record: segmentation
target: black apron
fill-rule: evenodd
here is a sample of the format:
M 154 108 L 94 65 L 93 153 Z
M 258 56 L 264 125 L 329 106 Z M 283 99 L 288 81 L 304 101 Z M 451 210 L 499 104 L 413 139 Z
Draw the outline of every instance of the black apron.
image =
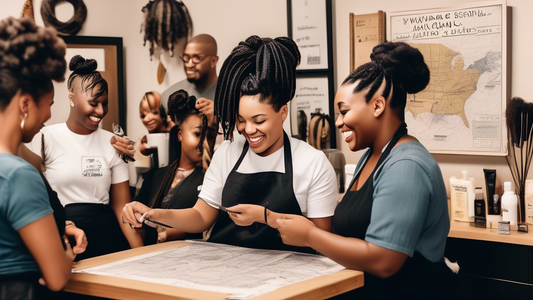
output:
M 183 179 L 179 184 L 169 191 L 161 203 L 160 207 L 155 207 L 153 208 L 172 209 L 182 209 L 191 208 L 196 204 L 200 190 L 197 188 L 202 185 L 204 176 L 202 167 L 196 167 L 193 172 Z M 144 245 L 149 245 L 157 243 L 158 234 L 156 229 L 152 227 L 143 224 L 143 228 L 145 229 Z M 201 239 L 203 235 L 202 233 L 187 233 L 184 239 Z M 154 177 L 154 182 L 162 182 L 164 178 L 158 179 L 159 172 L 157 172 Z M 166 172 L 161 172 L 163 178 Z
M 340 296 L 335 299 L 460 299 L 462 293 L 458 291 L 459 287 L 457 276 L 442 262 L 433 263 L 416 251 L 412 257 L 408 257 L 401 269 L 394 275 L 384 280 L 365 272 L 364 286 L 360 288 Z M 343 199 L 336 208 L 332 224 L 333 232 L 339 235 L 364 240 L 370 221 L 372 210 L 374 186 L 374 177 L 379 175 L 381 165 L 388 156 L 400 138 L 408 133 L 405 122 L 396 132 L 384 151 L 372 173 L 360 189 L 356 191 L 349 190 L 361 173 L 359 171 L 353 179 Z
M 82 253 L 77 255 L 75 259 L 76 261 L 84 259 L 107 254 L 130 249 L 129 243 L 123 234 L 115 215 L 110 205 L 91 203 L 73 203 L 65 206 L 66 218 L 74 222 L 78 228 L 84 230 L 88 243 L 86 250 Z
M 252 204 L 266 206 L 269 210 L 280 213 L 302 215 L 301 210 L 293 190 L 293 172 L 291 146 L 288 137 L 284 131 L 284 153 L 285 173 L 273 172 L 261 172 L 249 174 L 243 174 L 236 172 L 249 149 L 248 141 L 244 146 L 240 157 L 227 178 L 222 195 L 222 206 L 229 207 L 239 204 Z M 263 223 L 255 223 L 249 226 L 238 226 L 230 219 L 227 213 L 220 213 L 211 231 L 208 241 L 253 248 L 285 250 L 316 253 L 312 248 L 290 246 L 283 243 L 278 231 Z

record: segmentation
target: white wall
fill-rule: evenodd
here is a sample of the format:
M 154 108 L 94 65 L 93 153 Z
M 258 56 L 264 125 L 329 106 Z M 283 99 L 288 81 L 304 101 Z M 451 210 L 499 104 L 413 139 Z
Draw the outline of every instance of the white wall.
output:
M 125 77 L 127 108 L 127 132 L 130 137 L 136 138 L 146 132 L 138 116 L 138 103 L 142 94 L 149 90 L 156 90 L 161 92 L 170 85 L 185 78 L 181 64 L 177 57 L 162 56 L 162 61 L 167 67 L 167 75 L 163 84 L 159 86 L 156 79 L 157 60 L 150 61 L 148 47 L 143 47 L 140 26 L 142 19 L 141 9 L 149 0 L 85 0 L 88 10 L 88 17 L 79 35 L 102 36 L 123 36 L 125 51 Z M 219 44 L 220 68 L 224 60 L 238 42 L 253 34 L 273 37 L 287 35 L 286 0 L 183 0 L 190 11 L 194 24 L 194 35 L 201 33 L 208 33 L 214 36 Z M 381 10 L 387 12 L 439 7 L 479 1 L 467 0 L 334 0 L 334 26 L 336 73 L 337 84 L 349 74 L 349 37 L 348 16 L 350 12 L 358 14 L 372 13 Z M 512 74 L 511 95 L 523 97 L 526 101 L 530 101 L 531 73 L 533 69 L 533 61 L 530 53 L 532 46 L 530 30 L 533 26 L 533 20 L 530 16 L 533 11 L 533 0 L 508 0 L 507 4 L 512 10 Z M 476 177 L 475 185 L 484 187 L 482 168 L 497 168 L 497 185 L 500 186 L 504 180 L 512 180 L 504 157 L 449 155 L 433 155 L 440 164 L 446 183 L 451 175 L 459 176 L 464 168 L 472 175 Z M 0 19 L 11 15 L 19 17 L 24 0 L 0 0 L 1 8 Z M 73 13 L 70 4 L 63 2 L 56 7 L 59 20 L 65 21 Z M 340 140 L 338 143 L 345 154 L 348 163 L 356 163 L 362 153 L 351 153 Z M 42 25 L 40 14 L 41 0 L 34 0 L 37 23 Z M 533 179 L 533 171 L 529 177 Z

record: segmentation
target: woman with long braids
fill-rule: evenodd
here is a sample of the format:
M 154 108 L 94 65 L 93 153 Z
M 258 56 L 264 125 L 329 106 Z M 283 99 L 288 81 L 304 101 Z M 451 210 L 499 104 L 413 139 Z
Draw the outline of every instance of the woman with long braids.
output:
M 430 72 L 419 50 L 404 43 L 384 43 L 373 48 L 370 62 L 361 66 L 346 78 L 336 94 L 335 103 L 341 113 L 335 121 L 351 151 L 367 150 L 358 163 L 355 175 L 343 199 L 336 208 L 333 220 L 333 233 L 322 230 L 307 220 L 298 216 L 286 215 L 279 219 L 276 226 L 286 244 L 311 247 L 348 268 L 365 271 L 364 287 L 346 295 L 346 299 L 459 299 L 466 294 L 458 291 L 458 281 L 444 262 L 444 249 L 450 225 L 448 213 L 446 189 L 439 166 L 429 152 L 412 136 L 408 135 L 404 117 L 407 93 L 414 94 L 424 89 L 429 82 Z
M 210 162 L 217 133 L 216 122 L 209 124 L 207 120 L 213 120 L 213 102 L 209 100 L 211 115 L 204 115 L 198 108 L 198 100 L 193 96 L 189 96 L 187 92 L 182 89 L 173 93 L 169 98 L 168 105 L 169 115 L 177 127 L 177 139 L 176 148 L 178 155 L 176 160 L 168 166 L 156 170 L 153 175 L 146 178 L 136 200 L 153 208 L 172 209 L 178 209 L 191 208 L 196 204 L 202 185 L 204 174 Z M 202 234 L 187 234 L 180 230 L 157 226 L 157 232 L 151 227 L 145 226 L 145 245 L 154 243 L 187 238 L 192 239 L 202 238 Z
M 64 230 L 66 224 L 56 224 L 45 185 L 38 171 L 27 162 L 16 156 L 21 143 L 28 143 L 51 116 L 50 106 L 52 105 L 54 92 L 52 80 L 63 81 L 66 67 L 65 59 L 66 45 L 53 29 L 38 27 L 31 19 L 25 18 L 19 20 L 11 17 L 0 21 L 0 233 L 0 294 L 2 299 L 37 299 L 39 287 L 38 280 L 42 277 L 41 283 L 54 291 L 61 290 L 70 278 L 72 262 L 75 256 L 67 238 L 62 242 L 58 228 Z
M 67 80 L 68 96 L 70 107 L 69 117 L 66 122 L 45 127 L 32 143 L 32 150 L 42 158 L 43 165 L 46 169 L 44 173 L 53 188 L 58 194 L 61 203 L 65 208 L 67 218 L 85 231 L 89 243 L 85 252 L 75 258 L 83 259 L 142 246 L 142 237 L 127 224 L 121 222 L 121 213 L 123 206 L 131 201 L 129 186 L 129 176 L 126 163 L 122 161 L 110 143 L 113 134 L 100 128 L 99 124 L 108 112 L 108 84 L 97 70 L 97 61 L 76 55 L 70 60 L 69 67 L 72 72 Z
M 193 208 L 177 210 L 152 209 L 137 202 L 126 205 L 124 209 L 124 218 L 136 228 L 146 219 L 159 221 L 189 233 L 198 233 L 209 229 L 209 241 L 248 247 L 270 249 L 290 249 L 308 251 L 312 249 L 295 248 L 283 244 L 276 230 L 270 227 L 276 224 L 277 212 L 304 215 L 316 226 L 326 231 L 331 231 L 331 219 L 336 203 L 336 178 L 333 168 L 324 154 L 302 141 L 287 136 L 283 129 L 283 123 L 288 114 L 287 104 L 295 95 L 296 67 L 300 60 L 300 54 L 296 45 L 290 38 L 282 37 L 273 39 L 251 36 L 236 47 L 225 61 L 221 69 L 215 97 L 215 111 L 221 123 L 226 140 L 216 151 L 205 177 L 199 199 Z M 232 140 L 235 127 L 244 138 Z M 228 213 L 218 210 L 219 205 L 227 207 Z

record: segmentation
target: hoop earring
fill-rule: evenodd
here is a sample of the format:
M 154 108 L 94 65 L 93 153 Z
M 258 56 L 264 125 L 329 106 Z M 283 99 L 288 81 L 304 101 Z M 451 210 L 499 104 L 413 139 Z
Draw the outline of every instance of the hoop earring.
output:
M 24 128 L 25 122 L 26 117 L 27 119 L 27 114 L 26 112 L 22 120 L 21 125 L 21 130 L 25 129 Z

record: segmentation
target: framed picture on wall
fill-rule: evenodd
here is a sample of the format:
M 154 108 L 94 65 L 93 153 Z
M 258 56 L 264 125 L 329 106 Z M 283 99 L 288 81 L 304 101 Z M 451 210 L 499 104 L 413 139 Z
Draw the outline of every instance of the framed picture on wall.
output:
M 298 70 L 321 69 L 328 69 L 329 65 L 328 58 L 329 45 L 328 44 L 328 26 L 327 19 L 328 15 L 326 11 L 326 4 L 324 0 L 288 0 L 288 11 L 291 36 L 298 46 L 301 54 L 301 63 L 297 68 Z
M 126 131 L 126 127 L 123 72 L 123 47 L 122 38 L 118 37 L 66 36 L 61 36 L 67 45 L 67 49 L 65 58 L 68 64 L 73 56 L 80 55 L 87 59 L 95 59 L 98 65 L 97 69 L 108 83 L 108 113 L 103 119 L 101 123 L 102 128 L 109 131 L 113 132 L 112 123 L 119 124 Z M 65 77 L 65 81 L 60 83 L 54 82 L 55 95 L 54 96 L 54 104 L 52 107 L 52 116 L 46 124 L 55 124 L 67 121 L 70 109 L 68 103 L 67 79 L 71 72 L 68 68 Z
M 314 142 L 309 140 L 309 133 L 304 138 L 304 123 L 308 131 L 312 114 L 320 113 L 327 117 L 329 125 L 328 142 L 323 148 L 336 148 L 335 130 L 333 117 L 334 113 L 333 101 L 334 97 L 334 73 L 332 43 L 332 2 L 327 0 L 287 0 L 288 24 L 288 33 L 298 46 L 301 56 L 301 62 L 297 69 L 297 77 L 296 94 L 291 103 L 290 115 L 292 136 L 299 138 L 307 142 Z
M 291 104 L 291 110 L 290 114 L 291 118 L 291 129 L 293 136 L 297 136 L 299 139 L 308 140 L 310 135 L 313 134 L 309 129 L 310 121 L 314 114 L 325 114 L 329 116 L 329 101 L 330 97 L 329 93 L 328 80 L 327 76 L 310 77 L 299 77 L 296 81 L 296 92 Z
M 405 118 L 410 133 L 417 137 L 431 153 L 507 156 L 507 135 L 504 115 L 506 106 L 506 99 L 509 99 L 507 84 L 507 14 L 505 1 L 493 1 L 466 4 L 443 8 L 388 13 L 388 40 L 395 42 L 407 42 L 421 51 L 431 72 L 430 82 L 426 89 L 414 95 L 408 95 Z

